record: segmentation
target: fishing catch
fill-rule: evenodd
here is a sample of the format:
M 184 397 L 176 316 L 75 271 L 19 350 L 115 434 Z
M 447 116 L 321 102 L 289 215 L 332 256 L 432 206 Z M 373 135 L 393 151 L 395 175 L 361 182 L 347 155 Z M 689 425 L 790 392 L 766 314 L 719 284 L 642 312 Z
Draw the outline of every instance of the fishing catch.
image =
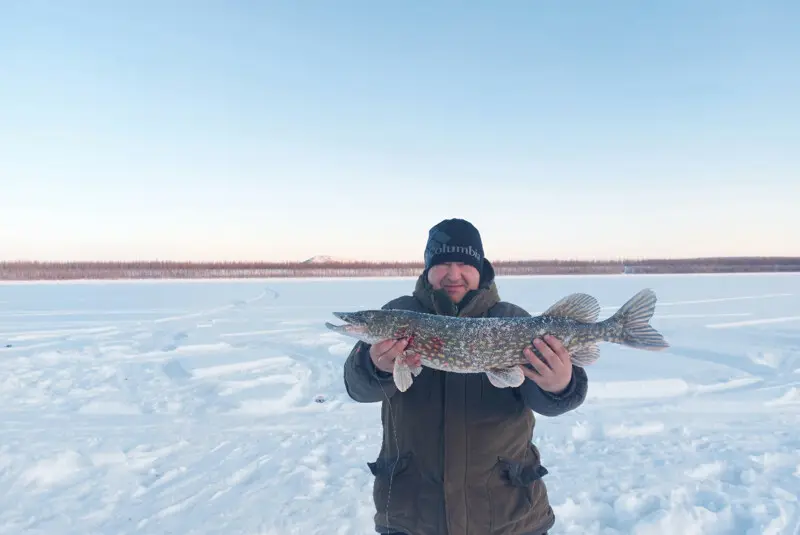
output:
M 389 339 L 409 338 L 405 354 L 419 354 L 424 367 L 459 373 L 485 373 L 492 384 L 499 388 L 520 386 L 526 378 L 519 366 L 529 364 L 523 353 L 524 347 L 531 345 L 534 338 L 550 334 L 558 338 L 570 353 L 572 362 L 581 367 L 591 365 L 600 357 L 598 342 L 608 342 L 643 350 L 657 351 L 670 347 L 662 335 L 648 324 L 655 311 L 656 295 L 651 289 L 644 289 L 632 297 L 607 319 L 598 322 L 601 307 L 595 298 L 585 293 L 575 293 L 558 300 L 540 315 L 529 317 L 477 318 L 443 316 L 403 310 L 366 310 L 354 312 L 333 312 L 334 316 L 344 321 L 345 325 L 324 324 L 332 331 L 372 344 Z M 405 392 L 422 370 L 422 366 L 411 368 L 399 356 L 394 363 L 393 377 L 398 390 Z M 534 352 L 541 358 L 535 347 Z

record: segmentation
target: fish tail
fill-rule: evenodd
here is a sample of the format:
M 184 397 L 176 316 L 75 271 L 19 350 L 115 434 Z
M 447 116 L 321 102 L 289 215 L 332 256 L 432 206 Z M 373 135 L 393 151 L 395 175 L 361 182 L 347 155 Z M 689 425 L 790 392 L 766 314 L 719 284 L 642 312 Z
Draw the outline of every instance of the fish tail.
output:
M 655 312 L 656 296 L 652 289 L 644 289 L 631 298 L 612 316 L 608 319 L 608 323 L 615 323 L 622 328 L 617 342 L 623 345 L 639 349 L 656 351 L 669 347 L 669 345 L 661 334 L 648 323 Z

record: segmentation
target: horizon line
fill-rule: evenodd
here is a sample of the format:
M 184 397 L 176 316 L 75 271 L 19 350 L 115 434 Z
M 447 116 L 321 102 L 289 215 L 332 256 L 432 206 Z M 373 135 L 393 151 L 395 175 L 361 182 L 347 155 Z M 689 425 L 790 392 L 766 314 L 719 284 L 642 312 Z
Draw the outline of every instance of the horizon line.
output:
M 305 265 L 318 267 L 356 264 L 369 266 L 390 265 L 419 266 L 424 265 L 424 260 L 370 260 L 345 258 L 341 259 L 321 255 L 302 260 L 238 260 L 228 259 L 206 260 L 171 260 L 154 258 L 150 259 L 78 260 L 46 260 L 28 259 L 0 260 L 0 265 L 18 264 L 58 265 L 71 264 L 93 265 L 102 264 L 174 264 L 202 266 L 215 264 L 236 265 L 244 264 L 253 265 Z M 535 259 L 531 258 L 511 259 L 486 259 L 493 265 L 530 263 L 566 262 L 599 263 L 640 262 L 655 261 L 659 262 L 672 261 L 684 262 L 711 261 L 788 261 L 800 261 L 800 255 L 714 255 L 710 256 L 647 256 L 637 257 L 631 256 L 586 258 L 574 257 L 556 257 Z M 313 261 L 321 257 L 326 260 Z

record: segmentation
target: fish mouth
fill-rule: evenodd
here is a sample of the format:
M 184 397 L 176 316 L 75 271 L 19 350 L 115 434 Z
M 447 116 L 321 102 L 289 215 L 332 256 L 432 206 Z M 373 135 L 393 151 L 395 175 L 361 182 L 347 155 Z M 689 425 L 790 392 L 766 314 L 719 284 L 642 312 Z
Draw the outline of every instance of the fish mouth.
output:
M 341 334 L 358 337 L 360 335 L 366 334 L 368 328 L 367 324 L 360 320 L 354 313 L 340 312 L 333 312 L 332 314 L 339 319 L 346 323 L 343 325 L 335 325 L 327 321 L 325 325 L 328 329 Z
M 348 312 L 333 312 L 332 314 L 337 318 L 349 324 L 354 325 L 359 325 L 364 323 L 358 317 L 356 313 Z
M 368 325 L 363 315 L 356 312 L 333 312 L 333 315 L 345 323 L 342 327 L 351 330 L 351 332 L 355 329 L 360 329 L 363 331 L 367 330 Z
M 366 326 L 345 324 L 346 325 L 335 325 L 329 322 L 326 322 L 325 325 L 329 330 L 342 334 L 350 336 L 358 336 L 366 333 Z

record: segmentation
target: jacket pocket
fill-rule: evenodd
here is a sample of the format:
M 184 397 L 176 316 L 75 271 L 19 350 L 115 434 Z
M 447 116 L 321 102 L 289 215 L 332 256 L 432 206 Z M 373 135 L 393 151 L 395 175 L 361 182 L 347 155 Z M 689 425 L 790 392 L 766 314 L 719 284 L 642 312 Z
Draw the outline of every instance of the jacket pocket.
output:
M 375 461 L 367 463 L 370 470 L 375 478 L 373 488 L 373 498 L 376 510 L 376 519 L 379 525 L 390 527 L 408 527 L 417 510 L 418 488 L 418 480 L 417 471 L 413 462 L 413 452 L 408 452 L 399 456 L 390 456 L 379 458 Z
M 538 511 L 540 504 L 534 497 L 534 485 L 548 472 L 546 468 L 540 464 L 540 459 L 534 447 L 530 445 L 527 455 L 522 459 L 514 459 L 500 456 L 493 468 L 487 487 L 490 510 L 490 524 L 492 533 L 504 533 L 514 527 L 534 525 L 545 519 L 536 517 L 547 515 L 547 510 Z

